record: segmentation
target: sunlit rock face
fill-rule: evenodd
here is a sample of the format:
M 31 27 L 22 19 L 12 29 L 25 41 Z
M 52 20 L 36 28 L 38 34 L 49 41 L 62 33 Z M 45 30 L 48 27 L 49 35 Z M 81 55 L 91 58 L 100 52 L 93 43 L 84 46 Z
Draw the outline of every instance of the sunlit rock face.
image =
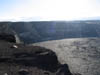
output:
M 51 41 L 36 43 L 32 45 L 38 46 L 47 47 L 45 48 L 52 49 L 55 53 L 56 51 L 56 53 L 58 57 L 58 61 L 59 59 L 60 63 L 65 64 L 67 63 L 68 64 L 70 69 L 72 73 L 79 73 L 83 75 L 100 75 L 100 38 L 79 38 L 75 39 L 67 39 L 59 40 Z

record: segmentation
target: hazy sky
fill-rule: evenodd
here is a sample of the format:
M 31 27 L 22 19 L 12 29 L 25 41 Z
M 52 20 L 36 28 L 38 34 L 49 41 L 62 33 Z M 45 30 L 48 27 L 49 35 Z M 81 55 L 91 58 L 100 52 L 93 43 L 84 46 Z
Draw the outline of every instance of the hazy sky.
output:
M 35 20 L 71 20 L 78 19 L 86 17 L 95 17 L 100 16 L 100 0 L 0 0 L 0 18 L 1 22 L 3 20 L 11 20 L 15 21 L 24 20 L 29 20 L 27 19 L 32 20 L 30 19 Z

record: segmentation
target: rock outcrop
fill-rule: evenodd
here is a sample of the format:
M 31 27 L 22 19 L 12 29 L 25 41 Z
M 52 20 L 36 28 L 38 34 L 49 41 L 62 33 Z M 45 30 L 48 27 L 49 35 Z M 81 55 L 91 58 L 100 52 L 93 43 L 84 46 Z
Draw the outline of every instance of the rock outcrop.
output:
M 12 34 L 8 33 L 10 34 L 3 32 L 5 33 L 0 33 L 0 40 L 3 41 L 15 43 L 20 43 L 20 40 L 18 36 L 16 35 L 18 34 Z
M 1 34 L 0 35 L 0 40 L 2 40 L 10 42 L 16 43 L 16 39 L 14 35 L 10 34 L 3 33 Z
M 4 35 L 2 36 L 0 37 L 2 37 L 1 40 L 6 40 L 4 41 L 0 41 L 0 75 L 8 74 L 9 75 L 72 75 L 69 69 L 67 64 L 64 64 L 64 65 L 59 62 L 57 57 L 55 53 L 52 50 L 44 48 L 45 47 L 34 46 L 30 46 L 22 44 L 19 44 L 15 43 L 15 39 L 14 36 Z M 5 37 L 8 36 L 7 38 Z

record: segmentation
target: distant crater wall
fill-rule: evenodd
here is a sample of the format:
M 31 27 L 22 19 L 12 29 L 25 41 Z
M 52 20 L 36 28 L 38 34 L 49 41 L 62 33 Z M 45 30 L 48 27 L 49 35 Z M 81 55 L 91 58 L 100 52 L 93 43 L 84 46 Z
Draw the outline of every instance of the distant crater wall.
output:
M 99 35 L 100 29 L 100 21 L 68 21 L 70 22 L 66 21 L 45 21 L 41 22 L 0 22 L 0 28 L 1 32 L 5 30 L 5 32 L 11 32 L 12 29 L 17 35 L 18 35 L 22 42 L 23 41 L 25 43 L 34 43 L 39 42 L 52 40 L 56 40 L 68 38 L 79 38 L 94 37 L 100 37 L 100 33 Z

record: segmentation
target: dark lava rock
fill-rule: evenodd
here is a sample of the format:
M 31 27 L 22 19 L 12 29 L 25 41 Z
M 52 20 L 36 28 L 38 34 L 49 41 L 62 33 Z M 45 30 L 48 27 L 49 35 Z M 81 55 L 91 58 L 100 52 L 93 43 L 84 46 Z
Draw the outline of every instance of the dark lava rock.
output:
M 39 47 L 37 48 L 41 50 L 36 50 L 33 52 L 26 52 L 25 51 L 23 52 L 18 53 L 20 52 L 17 53 L 14 53 L 10 56 L 12 57 L 14 58 L 9 59 L 16 63 L 28 66 L 36 66 L 43 69 L 50 70 L 52 71 L 57 70 L 58 65 L 60 65 L 57 59 L 57 57 L 55 53 L 49 50 L 44 48 Z M 36 48 L 34 47 L 33 47 L 34 49 Z
M 4 41 L 0 41 L 0 75 L 7 73 L 9 75 L 72 75 L 69 69 L 67 64 L 62 65 L 58 60 L 56 55 L 52 50 L 44 48 L 44 47 L 35 46 L 31 46 L 20 44 L 12 43 Z M 24 70 L 19 70 L 22 69 L 26 69 L 26 71 Z M 13 47 L 12 49 L 12 46 L 16 46 L 18 47 Z
M 14 35 L 10 34 L 9 34 L 4 33 L 0 34 L 0 40 L 9 41 L 7 42 L 12 42 L 16 43 L 16 37 Z

